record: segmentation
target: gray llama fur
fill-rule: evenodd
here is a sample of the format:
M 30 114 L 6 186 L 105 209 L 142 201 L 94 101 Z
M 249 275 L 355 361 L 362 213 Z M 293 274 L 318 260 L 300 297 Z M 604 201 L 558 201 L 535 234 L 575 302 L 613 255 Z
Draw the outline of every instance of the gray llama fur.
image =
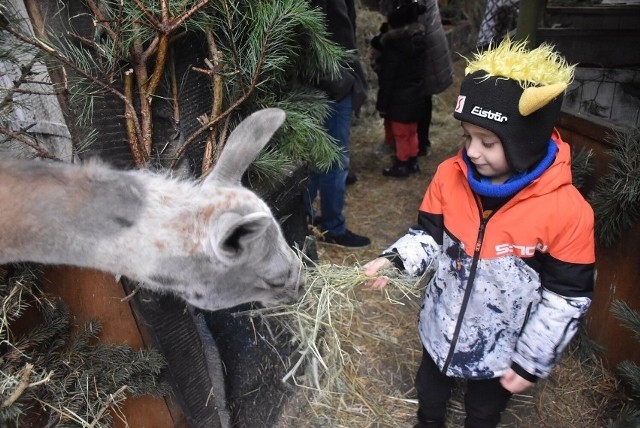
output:
M 303 266 L 298 256 L 288 245 L 268 206 L 255 193 L 241 186 L 242 174 L 284 121 L 285 113 L 278 109 L 264 109 L 249 116 L 231 134 L 218 162 L 211 173 L 201 182 L 176 179 L 142 170 L 121 171 L 93 162 L 81 166 L 59 163 L 18 160 L 0 160 L 0 264 L 19 262 L 71 265 L 97 269 L 139 281 L 142 287 L 179 296 L 192 305 L 207 310 L 216 310 L 254 301 L 267 305 L 289 302 L 297 298 L 303 285 Z

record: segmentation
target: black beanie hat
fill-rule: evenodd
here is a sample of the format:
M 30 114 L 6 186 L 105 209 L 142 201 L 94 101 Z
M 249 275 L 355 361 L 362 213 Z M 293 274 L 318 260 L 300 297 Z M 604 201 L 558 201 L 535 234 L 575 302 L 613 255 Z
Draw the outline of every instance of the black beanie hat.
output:
M 563 94 L 573 74 L 573 69 L 546 44 L 533 51 L 527 51 L 523 43 L 514 43 L 507 39 L 499 46 L 488 52 L 477 54 L 475 62 L 471 62 L 467 68 L 467 73 L 461 84 L 460 93 L 454 111 L 454 118 L 488 129 L 497 135 L 502 142 L 508 164 L 516 172 L 524 171 L 536 164 L 545 156 L 554 125 L 562 106 Z
M 490 130 L 499 137 L 503 145 L 508 164 L 516 171 L 524 171 L 542 159 L 546 154 L 549 139 L 562 104 L 563 96 L 558 96 L 542 108 L 527 116 L 523 116 L 518 110 L 518 104 L 524 90 L 517 81 L 500 77 L 489 76 L 486 72 L 480 70 L 466 76 L 462 82 L 460 92 L 454 113 L 455 118 L 481 127 Z

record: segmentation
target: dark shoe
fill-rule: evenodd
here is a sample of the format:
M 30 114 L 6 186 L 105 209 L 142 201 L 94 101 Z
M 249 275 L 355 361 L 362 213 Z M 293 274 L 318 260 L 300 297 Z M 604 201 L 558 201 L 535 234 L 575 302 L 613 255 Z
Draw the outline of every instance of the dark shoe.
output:
M 400 178 L 405 178 L 409 176 L 409 167 L 408 162 L 396 161 L 393 167 L 383 169 L 383 174 L 384 176 Z
M 418 420 L 418 423 L 413 426 L 413 428 L 444 428 L 445 425 L 443 421 L 433 420 L 425 420 L 427 421 Z
M 330 245 L 334 245 L 342 247 L 351 248 L 364 248 L 370 245 L 371 242 L 369 238 L 364 236 L 358 235 L 354 233 L 347 229 L 343 234 L 330 236 L 325 234 L 320 239 L 320 241 Z
M 358 179 L 356 175 L 350 171 L 349 172 L 346 179 L 346 185 L 350 185 L 355 183 Z
M 408 159 L 408 167 L 409 173 L 416 173 L 420 172 L 420 167 L 418 162 L 417 157 L 413 157 Z

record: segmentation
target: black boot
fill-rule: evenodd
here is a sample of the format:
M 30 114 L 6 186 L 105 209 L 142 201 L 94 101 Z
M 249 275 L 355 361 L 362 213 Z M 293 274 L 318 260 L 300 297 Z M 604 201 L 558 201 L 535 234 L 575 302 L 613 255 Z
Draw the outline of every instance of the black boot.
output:
M 414 428 L 444 428 L 444 424 L 443 422 L 435 421 L 429 421 L 425 422 L 419 422 L 412 427 Z
M 384 176 L 401 178 L 405 178 L 409 176 L 409 165 L 407 161 L 401 161 L 396 159 L 395 163 L 392 167 L 383 169 L 383 174 Z
M 413 426 L 413 428 L 443 428 L 445 427 L 444 422 L 445 421 L 435 420 L 418 420 L 418 423 Z
M 416 173 L 420 172 L 420 168 L 417 157 L 410 157 L 408 161 L 408 168 L 410 173 Z

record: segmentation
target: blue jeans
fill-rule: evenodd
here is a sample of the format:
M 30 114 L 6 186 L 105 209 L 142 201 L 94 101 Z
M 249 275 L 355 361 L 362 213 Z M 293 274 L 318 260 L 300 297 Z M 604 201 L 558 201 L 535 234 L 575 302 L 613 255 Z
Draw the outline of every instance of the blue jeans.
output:
M 335 143 L 341 151 L 342 165 L 338 161 L 332 165 L 329 170 L 322 172 L 311 172 L 309 182 L 304 198 L 308 215 L 312 220 L 316 217 L 312 205 L 319 192 L 320 196 L 320 207 L 322 220 L 319 226 L 329 236 L 341 235 L 347 230 L 343 213 L 345 189 L 349 166 L 349 152 L 352 106 L 352 99 L 349 95 L 341 100 L 330 104 L 331 112 L 325 123 L 326 132 L 333 138 Z

